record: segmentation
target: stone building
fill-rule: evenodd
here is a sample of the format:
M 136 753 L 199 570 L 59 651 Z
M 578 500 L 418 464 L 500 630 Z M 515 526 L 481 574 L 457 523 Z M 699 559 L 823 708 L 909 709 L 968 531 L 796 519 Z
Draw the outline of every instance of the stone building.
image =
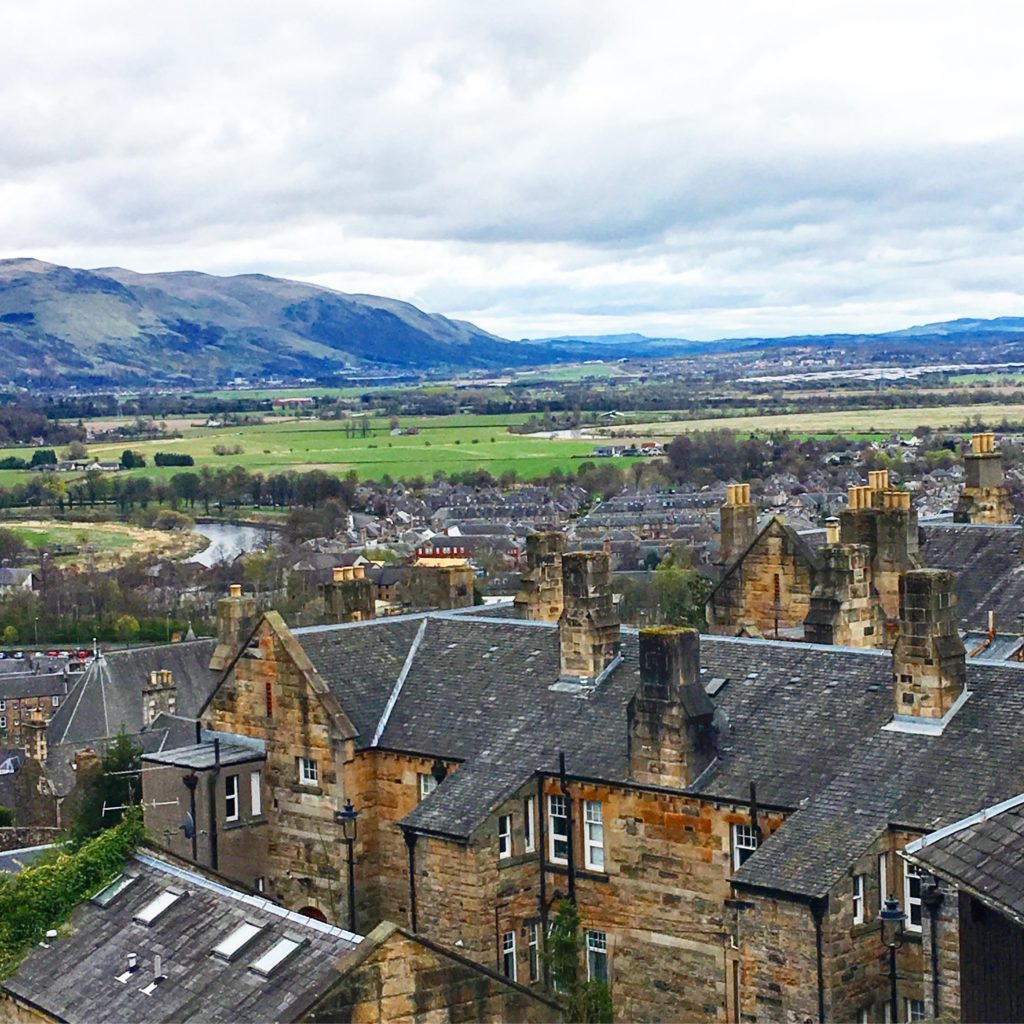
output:
M 895 652 L 695 634 L 679 630 L 622 631 L 613 618 L 606 557 L 563 554 L 563 610 L 559 620 L 502 617 L 502 609 L 452 611 L 292 630 L 273 611 L 257 619 L 200 714 L 200 733 L 187 745 L 146 755 L 146 826 L 179 856 L 210 867 L 214 830 L 218 870 L 297 911 L 368 930 L 383 920 L 399 921 L 413 934 L 542 990 L 545 934 L 557 898 L 572 897 L 580 910 L 587 973 L 609 982 L 617 1018 L 654 1020 L 882 1020 L 888 987 L 877 916 L 883 893 L 900 893 L 910 918 L 900 958 L 900 997 L 913 1015 L 932 1010 L 920 937 L 928 923 L 920 877 L 898 854 L 909 841 L 1024 789 L 1019 722 L 1024 710 L 1024 666 L 965 658 L 955 642 L 956 594 L 951 573 L 909 568 L 899 588 Z M 355 906 L 347 898 L 348 857 L 337 814 L 350 801 L 359 813 L 352 860 Z M 221 603 L 222 644 L 240 615 L 230 596 Z M 180 828 L 195 791 L 195 841 Z
M 994 434 L 989 433 L 974 434 L 971 440 L 971 449 L 964 457 L 965 482 L 954 513 L 954 521 L 963 523 L 1005 524 L 1013 522 L 1013 512 L 1008 490 L 1004 482 L 1001 452 L 995 448 Z

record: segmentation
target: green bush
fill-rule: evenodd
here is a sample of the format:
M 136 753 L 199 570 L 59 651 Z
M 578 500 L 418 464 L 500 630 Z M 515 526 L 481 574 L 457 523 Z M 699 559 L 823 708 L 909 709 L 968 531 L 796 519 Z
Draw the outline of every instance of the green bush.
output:
M 12 810 L 6 806 L 0 805 L 0 827 L 9 827 L 13 825 L 14 816 Z

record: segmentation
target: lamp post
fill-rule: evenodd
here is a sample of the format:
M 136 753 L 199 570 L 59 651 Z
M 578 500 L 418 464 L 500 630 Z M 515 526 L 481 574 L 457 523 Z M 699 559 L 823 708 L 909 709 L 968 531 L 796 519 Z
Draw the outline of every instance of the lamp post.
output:
M 879 919 L 881 923 L 883 944 L 887 945 L 889 960 L 890 1000 L 891 1021 L 895 1022 L 899 1020 L 898 1011 L 897 977 L 897 951 L 902 945 L 904 923 L 906 918 L 897 899 L 892 896 L 885 898 L 883 908 L 879 914 Z
M 342 837 L 347 849 L 348 887 L 349 929 L 352 933 L 356 934 L 356 916 L 354 862 L 353 848 L 357 832 L 357 819 L 359 813 L 348 798 L 343 809 L 334 811 L 335 820 L 342 826 Z

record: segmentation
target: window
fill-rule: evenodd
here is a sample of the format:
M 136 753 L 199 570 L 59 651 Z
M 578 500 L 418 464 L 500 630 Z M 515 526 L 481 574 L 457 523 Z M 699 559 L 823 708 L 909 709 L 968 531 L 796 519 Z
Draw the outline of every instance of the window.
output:
M 257 936 L 263 931 L 263 926 L 249 922 L 244 922 L 229 933 L 213 948 L 212 953 L 217 956 L 230 960 L 236 956 Z
M 533 922 L 528 927 L 529 980 L 535 982 L 539 980 L 539 923 Z
M 906 927 L 908 931 L 920 932 L 922 927 L 922 882 L 921 871 L 915 865 L 904 862 L 904 881 L 905 911 L 907 915 Z
M 56 708 L 60 705 L 60 700 L 59 696 L 55 695 L 51 697 L 52 707 Z
M 239 775 L 229 775 L 225 777 L 225 821 L 235 821 L 239 819 Z
M 317 762 L 312 759 L 304 757 L 298 757 L 299 775 L 300 784 L 314 786 L 318 785 L 318 771 Z
M 6 716 L 0 716 L 0 729 L 6 729 L 7 725 L 7 720 Z
M 502 934 L 502 968 L 504 975 L 512 981 L 516 981 L 515 931 L 509 931 Z
M 585 865 L 588 869 L 604 871 L 604 851 L 603 810 L 602 805 L 599 801 L 585 800 L 584 805 L 585 843 Z
M 750 857 L 757 849 L 757 838 L 755 830 L 751 825 L 732 825 L 733 855 L 733 871 L 738 870 Z
M 870 1016 L 870 1007 L 863 1007 L 857 1011 L 857 1024 L 869 1024 Z
M 266 881 L 264 876 L 258 876 L 255 880 L 255 888 L 257 892 L 262 894 L 266 892 Z
M 260 957 L 250 965 L 251 970 L 265 976 L 270 976 L 274 970 L 297 951 L 304 944 L 299 940 L 284 936 Z
M 92 897 L 92 902 L 101 907 L 107 907 L 118 895 L 124 891 L 136 880 L 135 876 L 119 874 L 115 879 L 103 888 Z
M 6 709 L 6 700 L 2 699 L 0 699 L 0 711 L 5 711 Z
M 430 773 L 419 773 L 419 782 L 420 800 L 424 799 L 437 788 L 438 783 L 436 778 Z
M 147 925 L 151 924 L 182 896 L 182 892 L 168 889 L 163 891 L 136 914 L 135 921 Z
M 250 801 L 251 815 L 255 817 L 261 815 L 262 811 L 261 771 L 253 771 L 250 775 Z
M 879 855 L 878 860 L 879 890 L 879 912 L 884 908 L 884 902 L 889 894 L 887 862 L 887 854 L 884 853 Z
M 499 849 L 498 854 L 501 859 L 511 857 L 512 853 L 512 815 L 500 815 L 498 821 L 498 833 Z
M 524 852 L 533 852 L 535 849 L 535 821 L 534 817 L 535 809 L 535 798 L 531 796 L 525 799 L 523 811 L 524 821 L 523 829 L 524 837 Z
M 566 797 L 559 795 L 549 795 L 548 817 L 549 825 L 549 855 L 552 862 L 564 864 L 568 864 L 569 837 L 568 826 L 568 811 Z
M 865 903 L 865 875 L 859 874 L 853 877 L 852 895 L 853 913 L 853 922 L 855 925 L 863 923 L 865 919 L 864 911 Z
M 906 998 L 905 1003 L 905 1020 L 909 1022 L 925 1021 L 925 1005 L 923 1000 Z
M 608 973 L 607 934 L 601 931 L 587 931 L 586 936 L 587 960 L 588 981 L 601 981 L 607 983 Z

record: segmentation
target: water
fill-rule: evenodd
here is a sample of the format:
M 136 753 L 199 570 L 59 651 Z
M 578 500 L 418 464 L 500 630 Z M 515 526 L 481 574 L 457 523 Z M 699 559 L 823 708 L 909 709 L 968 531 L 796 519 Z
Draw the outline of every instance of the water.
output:
M 208 523 L 197 523 L 196 530 L 210 541 L 208 546 L 188 560 L 209 567 L 220 561 L 234 559 L 238 554 L 259 550 L 271 543 L 274 538 L 274 531 L 252 526 L 237 525 L 228 523 Z

